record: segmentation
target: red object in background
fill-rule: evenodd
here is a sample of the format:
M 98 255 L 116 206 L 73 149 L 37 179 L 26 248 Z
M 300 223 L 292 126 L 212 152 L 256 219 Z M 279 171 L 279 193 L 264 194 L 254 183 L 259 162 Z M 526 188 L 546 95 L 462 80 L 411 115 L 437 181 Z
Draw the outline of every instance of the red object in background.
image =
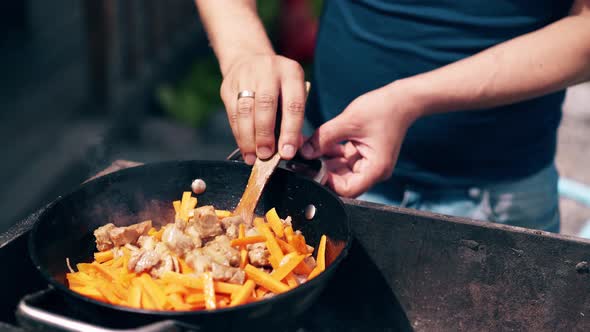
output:
M 318 23 L 313 14 L 311 6 L 307 0 L 282 0 L 279 18 L 279 44 L 282 55 L 300 62 L 310 62 L 313 58 Z

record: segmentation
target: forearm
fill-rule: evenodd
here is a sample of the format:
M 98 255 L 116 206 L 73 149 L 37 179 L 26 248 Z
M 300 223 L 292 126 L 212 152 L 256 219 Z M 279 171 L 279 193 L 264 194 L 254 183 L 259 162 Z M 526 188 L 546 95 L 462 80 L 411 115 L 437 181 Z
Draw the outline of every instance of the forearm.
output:
M 544 28 L 498 45 L 472 56 L 433 71 L 395 82 L 391 85 L 392 89 L 400 88 L 409 94 L 417 117 L 430 114 L 453 111 L 488 108 L 521 101 L 563 89 L 569 86 L 590 79 L 590 14 L 567 17 Z
M 264 27 L 257 13 L 256 4 L 256 0 L 195 0 L 201 19 L 208 34 L 210 42 L 218 59 L 223 74 L 227 73 L 228 69 L 235 60 L 246 54 L 274 54 L 272 46 L 265 31 Z

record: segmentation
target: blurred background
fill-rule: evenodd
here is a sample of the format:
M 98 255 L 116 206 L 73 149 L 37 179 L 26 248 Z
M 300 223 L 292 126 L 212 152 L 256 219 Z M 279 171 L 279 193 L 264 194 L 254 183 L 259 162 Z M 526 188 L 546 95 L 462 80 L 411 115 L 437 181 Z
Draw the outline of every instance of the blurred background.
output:
M 0 151 L 3 159 L 0 165 L 0 233 L 56 197 L 73 189 L 80 183 L 118 159 L 148 162 L 177 159 L 224 159 L 235 147 L 218 92 L 222 79 L 192 1 L 186 0 L 57 0 L 51 1 L 22 0 L 0 2 Z M 568 90 L 558 152 L 558 167 L 563 178 L 560 184 L 563 233 L 590 237 L 590 113 L 590 85 L 584 84 Z M 259 1 L 259 11 L 277 51 L 302 63 L 308 75 L 312 60 L 317 21 L 321 10 L 322 0 L 283 0 L 279 1 Z

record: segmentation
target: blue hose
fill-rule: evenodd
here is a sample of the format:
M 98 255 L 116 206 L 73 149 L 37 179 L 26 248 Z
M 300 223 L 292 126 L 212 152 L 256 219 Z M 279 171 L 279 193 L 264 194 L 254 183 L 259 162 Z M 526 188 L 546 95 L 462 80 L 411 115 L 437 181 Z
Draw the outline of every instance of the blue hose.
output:
M 558 191 L 560 196 L 569 198 L 587 206 L 590 207 L 590 186 L 588 186 L 570 179 L 565 178 L 561 177 L 558 182 Z M 582 228 L 578 236 L 586 238 L 590 238 L 590 220 L 588 220 Z

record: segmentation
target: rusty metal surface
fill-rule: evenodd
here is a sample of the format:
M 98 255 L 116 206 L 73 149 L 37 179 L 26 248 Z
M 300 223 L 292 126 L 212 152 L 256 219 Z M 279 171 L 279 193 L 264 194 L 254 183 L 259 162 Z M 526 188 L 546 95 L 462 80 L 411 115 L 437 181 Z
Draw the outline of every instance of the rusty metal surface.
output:
M 590 274 L 584 261 L 590 261 L 590 241 L 532 230 L 439 215 L 346 199 L 354 232 L 358 240 L 382 272 L 401 304 L 413 328 L 417 331 L 590 331 Z

